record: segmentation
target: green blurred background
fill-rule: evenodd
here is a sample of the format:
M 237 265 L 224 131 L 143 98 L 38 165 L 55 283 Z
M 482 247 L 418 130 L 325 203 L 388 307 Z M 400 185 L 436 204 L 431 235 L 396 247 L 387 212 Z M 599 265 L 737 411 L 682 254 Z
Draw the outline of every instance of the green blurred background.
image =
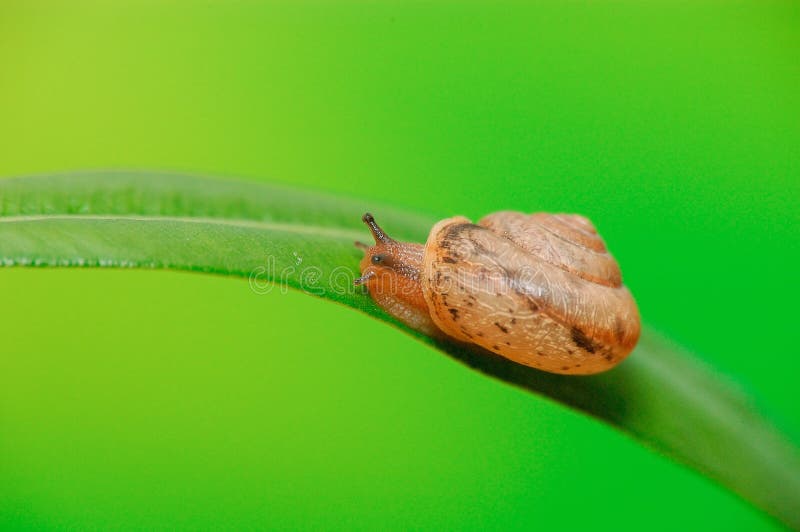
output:
M 4 0 L 0 5 L 0 176 L 92 168 L 164 169 L 291 183 L 386 202 L 434 214 L 478 216 L 499 209 L 578 211 L 594 219 L 620 262 L 646 322 L 688 347 L 750 395 L 795 441 L 799 441 L 797 324 L 800 172 L 800 5 L 796 2 L 316 2 L 40 1 Z M 589 418 L 481 375 L 365 315 L 296 293 L 257 296 L 240 280 L 166 272 L 8 269 L 0 271 L 0 528 L 215 527 L 477 528 L 774 529 L 774 522 L 719 486 Z

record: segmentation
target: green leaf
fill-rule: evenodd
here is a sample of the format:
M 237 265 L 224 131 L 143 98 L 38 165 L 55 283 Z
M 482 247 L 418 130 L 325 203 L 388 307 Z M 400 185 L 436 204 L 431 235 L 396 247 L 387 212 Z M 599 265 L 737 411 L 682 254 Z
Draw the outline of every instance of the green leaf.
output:
M 479 371 L 569 406 L 619 428 L 643 443 L 717 480 L 789 526 L 800 528 L 800 461 L 797 448 L 722 377 L 646 327 L 639 347 L 623 364 L 608 373 L 585 377 L 553 375 L 515 364 L 493 354 L 426 338 L 390 318 L 361 290 L 352 287 L 362 253 L 352 245 L 355 240 L 370 238 L 359 218 L 365 210 L 375 211 L 397 239 L 423 241 L 436 218 L 307 190 L 242 182 L 137 172 L 104 172 L 0 180 L 0 263 L 9 266 L 70 266 L 162 268 L 245 277 L 255 291 L 271 289 L 272 281 L 350 306 L 390 323 Z

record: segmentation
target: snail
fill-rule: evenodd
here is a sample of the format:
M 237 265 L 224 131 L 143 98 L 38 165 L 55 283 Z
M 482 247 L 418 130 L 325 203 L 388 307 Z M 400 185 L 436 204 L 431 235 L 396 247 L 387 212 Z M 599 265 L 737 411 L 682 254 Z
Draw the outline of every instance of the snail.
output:
M 408 326 L 429 336 L 478 346 L 517 363 L 553 373 L 583 375 L 606 371 L 622 361 L 635 348 L 640 332 L 640 318 L 634 298 L 622 283 L 620 268 L 588 218 L 577 215 L 501 211 L 485 216 L 476 225 L 463 217 L 446 218 L 433 226 L 425 244 L 396 241 L 388 236 L 368 212 L 362 218 L 374 237 L 375 245 L 355 242 L 365 253 L 360 265 L 362 275 L 353 284 L 365 286 L 377 305 Z

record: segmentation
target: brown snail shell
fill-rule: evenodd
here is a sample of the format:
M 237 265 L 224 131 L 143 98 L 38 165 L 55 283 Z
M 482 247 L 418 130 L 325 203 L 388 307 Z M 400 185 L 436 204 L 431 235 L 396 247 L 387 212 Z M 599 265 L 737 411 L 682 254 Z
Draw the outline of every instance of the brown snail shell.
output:
M 640 319 L 636 305 L 630 293 L 622 283 L 620 269 L 590 221 L 582 216 L 544 213 L 527 214 L 503 211 L 488 215 L 475 224 L 462 217 L 445 219 L 433 226 L 425 245 L 395 242 L 386 236 L 369 215 L 364 217 L 376 236 L 376 246 L 368 247 L 358 284 L 366 284 L 378 304 L 403 321 L 427 334 L 441 333 L 456 340 L 475 344 L 518 363 L 555 373 L 590 374 L 608 370 L 625 358 L 636 345 L 640 332 Z M 387 280 L 404 289 L 403 294 L 385 290 Z

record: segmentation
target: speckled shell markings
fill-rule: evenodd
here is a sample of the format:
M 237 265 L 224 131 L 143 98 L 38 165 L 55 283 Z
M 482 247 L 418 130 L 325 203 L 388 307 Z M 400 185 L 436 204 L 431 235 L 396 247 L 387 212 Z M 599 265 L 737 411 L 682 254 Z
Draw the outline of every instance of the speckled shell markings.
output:
M 635 347 L 640 331 L 640 319 L 636 305 L 628 290 L 622 285 L 619 267 L 589 221 L 581 216 L 538 213 L 530 215 L 513 212 L 498 212 L 483 218 L 477 225 L 462 217 L 445 219 L 434 226 L 426 243 L 423 270 L 423 293 L 433 320 L 445 333 L 461 341 L 474 343 L 516 362 L 555 373 L 588 374 L 603 371 L 620 362 Z

